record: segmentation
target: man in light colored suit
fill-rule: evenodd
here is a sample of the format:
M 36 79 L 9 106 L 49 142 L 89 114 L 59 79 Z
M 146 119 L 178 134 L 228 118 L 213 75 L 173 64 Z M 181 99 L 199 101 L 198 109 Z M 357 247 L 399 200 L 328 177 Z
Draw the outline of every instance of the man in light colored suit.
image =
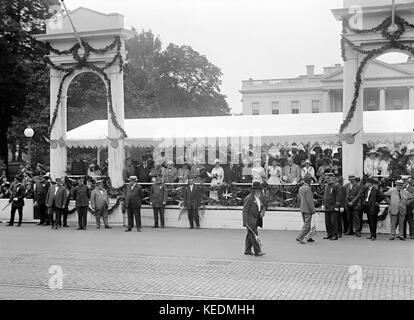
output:
M 301 170 L 299 166 L 293 162 L 293 158 L 289 157 L 287 161 L 287 165 L 283 168 L 282 173 L 285 181 L 283 182 L 287 183 L 294 184 L 298 183 L 301 178 Z
M 106 229 L 111 229 L 108 222 L 108 217 L 109 197 L 106 191 L 103 187 L 103 180 L 97 182 L 94 190 L 92 191 L 90 199 L 92 209 L 95 211 L 95 215 L 96 219 L 97 229 L 100 229 L 100 220 L 101 215 Z
M 312 183 L 313 179 L 311 175 L 306 175 L 304 178 L 304 184 L 299 188 L 298 197 L 298 202 L 302 216 L 304 224 L 300 233 L 296 240 L 301 244 L 305 244 L 304 238 L 308 235 L 311 230 L 311 225 L 312 215 L 315 214 L 315 209 L 313 197 L 313 193 L 311 189 L 310 184 Z M 314 242 L 313 238 L 309 238 L 307 242 Z

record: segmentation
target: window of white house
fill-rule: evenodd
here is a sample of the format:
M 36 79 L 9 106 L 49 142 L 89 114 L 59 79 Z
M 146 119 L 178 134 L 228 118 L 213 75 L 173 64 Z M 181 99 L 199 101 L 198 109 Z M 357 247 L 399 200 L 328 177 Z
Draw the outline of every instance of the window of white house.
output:
M 392 105 L 394 110 L 398 110 L 402 109 L 402 100 L 400 99 L 393 99 L 392 101 Z
M 259 102 L 256 102 L 252 103 L 252 115 L 260 115 L 260 104 Z
M 292 114 L 299 114 L 299 101 L 291 101 L 291 110 Z
M 272 102 L 272 114 L 276 115 L 279 114 L 279 102 Z
M 320 101 L 318 100 L 312 100 L 312 113 L 319 113 L 320 111 Z
M 375 111 L 377 108 L 377 101 L 375 100 L 369 100 L 368 103 L 368 110 L 371 111 Z

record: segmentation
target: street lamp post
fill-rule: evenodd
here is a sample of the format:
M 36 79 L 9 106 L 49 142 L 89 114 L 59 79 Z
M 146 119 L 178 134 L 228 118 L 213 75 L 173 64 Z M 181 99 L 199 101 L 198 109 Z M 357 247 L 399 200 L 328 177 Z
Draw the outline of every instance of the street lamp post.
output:
M 30 168 L 31 168 L 31 146 L 32 138 L 34 135 L 34 131 L 29 125 L 28 128 L 25 129 L 24 132 L 25 137 L 29 139 L 28 152 L 28 160 Z

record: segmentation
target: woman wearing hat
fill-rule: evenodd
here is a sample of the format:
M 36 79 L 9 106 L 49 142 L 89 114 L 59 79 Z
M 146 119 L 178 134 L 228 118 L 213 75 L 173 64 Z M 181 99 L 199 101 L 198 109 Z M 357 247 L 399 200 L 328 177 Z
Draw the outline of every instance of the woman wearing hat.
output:
M 264 203 L 263 190 L 262 185 L 258 182 L 254 182 L 252 186 L 252 190 L 251 194 L 246 197 L 244 201 L 243 212 L 242 211 L 243 221 L 243 226 L 247 228 L 247 233 L 245 243 L 245 255 L 254 255 L 257 257 L 264 255 L 256 238 L 258 235 L 258 227 L 263 227 L 263 218 L 265 214 L 266 208 Z M 254 253 L 251 251 L 253 246 Z
M 407 174 L 410 175 L 412 176 L 410 177 L 414 177 L 414 149 L 412 149 L 407 155 L 409 158 L 406 165 Z
M 377 157 L 378 153 L 373 149 L 367 153 L 368 157 L 365 159 L 364 164 L 364 174 L 367 176 L 373 176 L 378 175 L 379 160 Z
M 253 163 L 254 163 L 252 170 L 252 180 L 253 184 L 255 182 L 264 183 L 266 179 L 266 173 L 264 169 L 261 165 L 261 159 L 255 159 Z
M 221 163 L 219 159 L 214 160 L 214 167 L 211 172 L 212 173 L 207 172 L 207 174 L 211 179 L 212 177 L 211 183 L 211 187 L 215 187 L 219 186 L 223 183 L 224 177 L 224 169 L 220 166 L 220 162 Z M 210 193 L 210 198 L 216 200 L 218 200 L 218 194 L 217 190 L 211 190 Z
M 268 169 L 268 173 L 270 177 L 269 178 L 267 183 L 270 185 L 279 185 L 281 184 L 282 170 L 282 169 L 278 164 L 276 159 L 274 159 L 272 160 L 272 164 Z
M 311 178 L 314 183 L 316 181 L 315 172 L 314 168 L 311 166 L 311 162 L 308 158 L 302 165 L 301 176 L 302 180 L 304 180 L 305 176 L 309 175 Z

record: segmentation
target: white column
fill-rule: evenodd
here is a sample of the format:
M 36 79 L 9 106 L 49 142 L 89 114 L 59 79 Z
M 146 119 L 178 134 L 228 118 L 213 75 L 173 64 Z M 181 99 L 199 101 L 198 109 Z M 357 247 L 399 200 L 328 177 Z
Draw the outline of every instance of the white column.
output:
M 414 109 L 414 87 L 410 87 L 409 90 L 409 109 Z
M 343 171 L 343 175 L 345 179 L 352 174 L 362 178 L 363 174 L 363 149 L 362 142 L 363 134 L 362 131 L 354 136 L 355 140 L 353 144 L 349 144 L 344 141 L 342 142 L 343 152 L 342 167 Z M 358 68 L 358 57 L 354 51 L 346 47 L 346 54 L 347 60 L 344 64 L 343 83 L 343 118 L 345 119 L 350 109 L 354 94 L 354 85 Z M 361 88 L 360 96 L 352 120 L 344 131 L 344 133 L 350 133 L 354 134 L 363 128 L 363 89 Z
M 329 90 L 324 90 L 323 93 L 323 101 L 322 112 L 331 112 L 333 111 L 331 105 Z
M 118 146 L 115 148 L 111 145 L 111 141 L 108 141 L 108 173 L 113 187 L 121 187 L 124 183 L 122 177 L 122 173 L 125 163 L 125 157 L 124 140 L 118 140 Z M 112 104 L 118 122 L 121 127 L 125 129 L 124 118 L 124 95 L 123 72 L 119 73 L 119 66 L 116 64 L 109 69 L 109 75 L 111 82 Z M 108 137 L 112 139 L 119 139 L 122 134 L 114 125 L 111 119 L 111 115 L 108 107 Z
M 381 111 L 385 111 L 386 109 L 386 103 L 385 88 L 380 88 L 379 101 L 379 110 Z
M 51 178 L 55 179 L 58 177 L 64 177 L 67 164 L 67 151 L 66 147 L 61 148 L 57 143 L 56 148 L 51 148 L 56 144 L 52 142 L 50 149 L 50 170 Z M 67 121 L 66 120 L 67 115 L 66 110 L 67 90 L 63 90 L 58 114 L 53 128 L 52 129 L 50 137 L 51 140 L 58 140 L 63 137 L 64 140 L 66 136 Z M 62 72 L 52 69 L 51 68 L 50 75 L 50 119 L 52 120 L 57 101 L 57 97 L 61 80 L 62 80 Z

